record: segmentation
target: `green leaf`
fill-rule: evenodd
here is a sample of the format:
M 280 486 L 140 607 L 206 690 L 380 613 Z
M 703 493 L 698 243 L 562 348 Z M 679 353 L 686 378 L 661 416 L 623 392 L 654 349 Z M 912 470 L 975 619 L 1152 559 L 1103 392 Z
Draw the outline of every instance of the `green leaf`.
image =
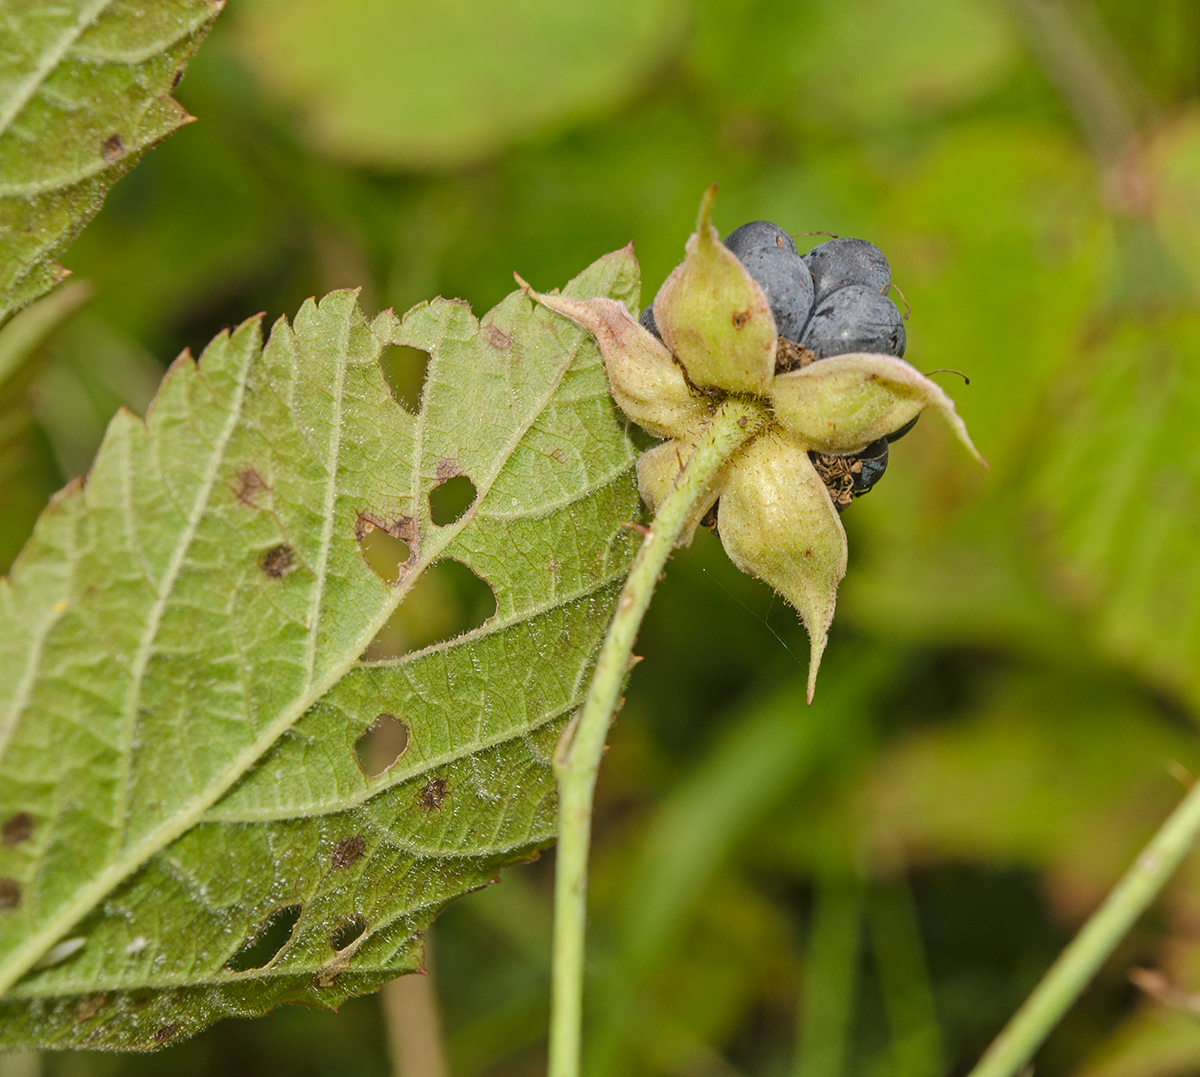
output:
M 1057 559 L 1055 585 L 1061 595 L 1093 615 L 1091 629 L 1102 650 L 1195 705 L 1200 699 L 1200 570 L 1195 553 L 1200 539 L 1200 451 L 1194 434 L 1200 421 L 1200 385 L 1193 373 L 1200 358 L 1200 318 L 1190 313 L 1143 324 L 1117 324 L 1106 339 L 1093 341 L 1078 372 L 1063 389 L 1054 436 L 1044 455 L 1035 490 Z
M 0 322 L 50 289 L 67 274 L 54 259 L 99 208 L 110 185 L 131 168 L 144 151 L 192 119 L 170 96 L 185 65 L 222 6 L 222 0 L 67 0 L 63 3 L 25 2 L 7 6 L 0 38 L 0 229 Z
M 384 0 L 246 0 L 234 25 L 244 57 L 272 94 L 298 110 L 304 130 L 324 152 L 352 163 L 386 167 L 437 168 L 460 165 L 492 156 L 513 142 L 602 114 L 626 102 L 654 69 L 664 63 L 682 28 L 684 5 L 677 0 L 575 0 L 474 0 L 453 4 L 399 4 Z
M 257 319 L 215 339 L 196 365 L 185 353 L 170 370 L 144 424 L 127 411 L 114 418 L 90 475 L 53 501 L 0 593 L 0 990 L 0 1044 L 148 1048 L 186 1036 L 225 1014 L 258 1014 L 285 1000 L 330 1005 L 420 965 L 420 932 L 446 900 L 494 879 L 500 866 L 530 857 L 553 837 L 556 795 L 549 762 L 558 734 L 586 690 L 591 660 L 636 544 L 625 523 L 639 514 L 631 450 L 611 403 L 599 354 L 588 334 L 515 292 L 479 322 L 463 302 L 439 300 L 366 323 L 351 292 L 334 293 L 275 326 L 264 348 Z M 390 661 L 364 662 L 359 658 L 433 564 L 458 560 L 491 586 L 497 611 L 477 630 Z M 419 415 L 410 414 L 391 399 L 378 359 L 389 342 L 431 353 Z M 638 266 L 628 249 L 601 259 L 567 286 L 566 294 L 637 300 Z M 358 765 L 355 744 L 383 715 L 396 719 L 402 755 L 374 778 Z M 367 562 L 361 542 L 374 529 L 388 532 L 409 549 L 388 585 Z M 476 496 L 457 521 L 437 524 L 430 493 L 451 476 L 467 476 Z

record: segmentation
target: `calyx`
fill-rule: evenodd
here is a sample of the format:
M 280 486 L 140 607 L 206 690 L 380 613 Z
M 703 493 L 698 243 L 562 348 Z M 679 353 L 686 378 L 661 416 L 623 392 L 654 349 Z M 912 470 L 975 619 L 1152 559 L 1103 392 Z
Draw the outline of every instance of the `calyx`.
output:
M 527 290 L 534 299 L 590 331 L 600 346 L 615 402 L 630 419 L 664 441 L 644 452 L 637 465 L 640 495 L 654 513 L 673 487 L 721 400 L 729 394 L 756 397 L 773 415 L 770 425 L 728 461 L 697 503 L 680 542 L 689 543 L 698 524 L 716 503 L 717 529 L 727 553 L 738 567 L 772 585 L 798 612 L 811 640 L 807 699 L 811 702 L 840 583 L 847 564 L 847 540 L 831 491 L 811 458 L 854 455 L 909 424 L 927 407 L 940 412 L 969 453 L 987 467 L 945 391 L 903 360 L 891 355 L 859 353 L 837 355 L 777 373 L 776 357 L 781 344 L 766 296 L 735 255 L 724 246 L 711 222 L 714 187 L 702 199 L 696 232 L 687 240 L 685 260 L 666 279 L 652 303 L 662 341 L 646 330 L 620 301 L 605 298 L 575 299 Z M 784 352 L 796 345 L 782 340 Z

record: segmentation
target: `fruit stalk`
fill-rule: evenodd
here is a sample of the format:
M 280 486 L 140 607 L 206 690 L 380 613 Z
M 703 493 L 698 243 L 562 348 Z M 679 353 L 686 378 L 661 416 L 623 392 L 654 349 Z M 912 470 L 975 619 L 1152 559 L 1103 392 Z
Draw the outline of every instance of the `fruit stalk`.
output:
M 968 1077 L 1012 1077 L 1023 1069 L 1142 913 L 1150 905 L 1200 835 L 1200 782 L 1196 782 L 1104 901 L 1039 982 L 1034 990 L 996 1039 Z
M 553 763 L 559 790 L 559 834 L 557 847 L 552 972 L 549 1077 L 579 1077 L 580 1067 L 587 872 L 594 790 L 607 734 L 630 663 L 632 646 L 656 584 L 670 554 L 688 528 L 696 507 L 709 493 L 714 476 L 741 447 L 764 429 L 770 419 L 762 406 L 733 398 L 722 404 L 651 523 L 624 586 L 604 640 L 585 702 L 559 742 Z

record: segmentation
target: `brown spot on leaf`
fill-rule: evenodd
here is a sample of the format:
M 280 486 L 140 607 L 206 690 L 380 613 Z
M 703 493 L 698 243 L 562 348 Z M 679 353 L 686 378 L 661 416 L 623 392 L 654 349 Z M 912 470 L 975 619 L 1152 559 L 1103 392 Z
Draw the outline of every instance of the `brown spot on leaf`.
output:
M 556 448 L 548 455 L 553 459 L 560 464 L 566 465 L 567 461 L 567 456 L 561 448 Z
M 489 324 L 486 328 L 486 333 L 488 341 L 492 346 L 502 350 L 509 350 L 512 338 L 510 334 L 506 333 L 493 324 Z
M 361 834 L 355 834 L 339 843 L 332 856 L 331 865 L 333 869 L 341 869 L 351 866 L 363 857 L 366 846 L 365 837 Z
M 106 1001 L 106 995 L 101 993 L 80 1001 L 74 1008 L 73 1015 L 76 1023 L 82 1023 L 93 1019 L 103 1007 Z
M 438 482 L 443 482 L 450 478 L 455 477 L 463 473 L 459 463 L 446 457 L 438 461 L 436 469 L 436 477 Z
M 235 495 L 239 501 L 251 508 L 260 508 L 253 500 L 261 491 L 270 489 L 259 473 L 252 467 L 248 467 L 239 472 L 237 476 L 237 487 L 235 491 Z
M 102 156 L 105 162 L 111 163 L 116 161 L 125 155 L 125 149 L 122 137 L 119 133 L 114 133 L 107 138 L 102 145 L 101 150 Z
M 266 551 L 262 556 L 260 563 L 263 573 L 273 579 L 280 579 L 295 567 L 295 552 L 289 544 L 279 544 Z
M 735 311 L 732 315 L 732 323 L 735 329 L 741 330 L 750 320 L 752 314 L 748 309 L 744 311 Z
M 434 778 L 427 782 L 422 788 L 418 796 L 419 803 L 423 810 L 429 813 L 439 809 L 447 795 L 449 790 L 447 782 L 441 778 Z
M 4 846 L 13 847 L 22 843 L 31 837 L 34 827 L 34 817 L 28 812 L 20 812 L 8 818 L 0 829 L 0 841 Z
M 21 902 L 21 887 L 17 880 L 10 877 L 0 877 L 0 911 L 15 909 Z
M 169 1023 L 162 1026 L 154 1033 L 153 1038 L 154 1043 L 161 1044 L 168 1042 L 176 1036 L 180 1030 L 180 1025 L 177 1023 Z
M 174 91 L 180 83 L 184 74 L 184 68 L 180 67 L 174 74 L 171 85 L 171 90 Z

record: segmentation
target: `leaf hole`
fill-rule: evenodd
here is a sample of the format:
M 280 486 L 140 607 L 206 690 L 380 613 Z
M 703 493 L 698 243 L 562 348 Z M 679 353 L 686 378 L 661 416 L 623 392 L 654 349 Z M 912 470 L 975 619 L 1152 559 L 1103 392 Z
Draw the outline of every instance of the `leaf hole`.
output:
M 445 526 L 457 522 L 476 500 L 477 491 L 475 486 L 468 476 L 462 474 L 450 476 L 431 489 L 429 494 L 430 516 L 434 525 Z
M 414 582 L 408 594 L 363 654 L 364 661 L 384 661 L 443 642 L 480 627 L 495 614 L 497 607 L 496 597 L 490 585 L 460 561 L 444 559 L 424 570 Z
M 361 915 L 356 915 L 344 923 L 332 936 L 330 940 L 331 948 L 336 952 L 345 951 L 360 939 L 367 929 L 367 923 Z
M 420 411 L 424 384 L 428 367 L 429 357 L 427 352 L 409 346 L 389 345 L 383 349 L 380 360 L 384 378 L 395 400 L 402 406 L 414 414 Z
M 227 968 L 234 972 L 244 972 L 264 968 L 274 960 L 289 942 L 301 914 L 302 905 L 296 904 L 283 907 L 273 912 L 261 930 L 244 944 L 226 964 Z
M 368 777 L 375 778 L 381 775 L 397 762 L 407 749 L 410 739 L 408 726 L 391 714 L 381 712 L 370 726 L 355 742 L 355 752 L 359 768 Z
M 363 554 L 371 568 L 384 583 L 390 586 L 394 585 L 400 577 L 401 567 L 411 557 L 411 548 L 404 540 L 368 522 L 364 529 L 360 544 Z

